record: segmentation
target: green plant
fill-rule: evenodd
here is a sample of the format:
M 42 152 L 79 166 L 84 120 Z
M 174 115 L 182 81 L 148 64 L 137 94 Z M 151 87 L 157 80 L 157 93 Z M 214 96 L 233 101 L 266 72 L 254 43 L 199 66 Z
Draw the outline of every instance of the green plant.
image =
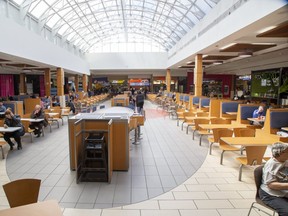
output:
M 288 78 L 286 79 L 285 79 L 283 83 L 280 87 L 279 89 L 279 93 L 283 93 L 288 92 Z

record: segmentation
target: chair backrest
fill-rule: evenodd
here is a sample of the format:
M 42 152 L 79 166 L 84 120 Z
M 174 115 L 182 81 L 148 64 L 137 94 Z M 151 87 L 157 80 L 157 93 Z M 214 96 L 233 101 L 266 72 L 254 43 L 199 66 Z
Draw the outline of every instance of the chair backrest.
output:
M 246 149 L 247 164 L 250 165 L 261 165 L 262 163 L 263 157 L 266 151 L 267 147 L 268 146 L 246 146 L 245 151 Z
M 194 117 L 195 115 L 195 113 L 191 112 L 184 112 L 183 115 L 185 117 L 189 117 L 187 116 L 191 117 Z
M 231 119 L 227 119 L 217 118 L 213 118 L 209 121 L 211 121 L 211 124 L 231 124 Z
M 217 132 L 220 132 L 218 131 L 224 129 L 222 128 L 215 128 L 213 129 L 212 129 L 214 141 L 215 143 L 219 143 L 219 138 L 220 140 L 219 133 Z
M 208 117 L 209 116 L 209 112 L 198 112 L 197 115 L 197 117 Z
M 259 199 L 259 190 L 262 183 L 262 181 L 263 169 L 264 165 L 261 165 L 257 167 L 254 170 L 254 179 L 256 187 L 256 201 L 258 197 Z
M 229 129 L 225 128 L 226 129 L 219 129 L 218 131 L 219 141 L 219 145 L 227 145 L 227 144 L 223 142 L 220 138 L 223 137 L 232 137 L 233 133 L 233 131 Z
M 233 129 L 234 131 L 234 136 L 237 137 L 255 137 L 255 129 L 251 128 L 235 128 Z
M 239 130 L 241 138 L 242 137 L 255 137 L 255 129 L 249 128 L 244 128 Z
M 200 130 L 199 124 L 209 124 L 209 119 L 201 119 L 197 118 L 195 119 L 194 120 L 195 126 L 195 130 Z
M 11 208 L 28 204 L 35 203 L 38 201 L 38 197 L 40 188 L 41 180 L 37 179 L 20 179 L 8 183 L 2 186 L 7 197 L 9 204 Z

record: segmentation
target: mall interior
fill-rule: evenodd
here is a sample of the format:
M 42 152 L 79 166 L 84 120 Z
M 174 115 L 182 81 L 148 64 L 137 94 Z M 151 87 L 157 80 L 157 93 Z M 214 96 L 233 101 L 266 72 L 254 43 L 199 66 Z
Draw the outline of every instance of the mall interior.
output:
M 250 207 L 255 200 L 256 190 L 253 171 L 271 157 L 271 145 L 276 142 L 288 143 L 288 2 L 284 0 L 144 0 L 72 0 L 0 0 L 0 185 L 0 216 L 26 215 L 103 216 L 144 216 L 148 215 L 183 216 L 219 216 L 266 215 L 265 211 L 272 215 L 273 211 L 266 206 L 255 204 L 260 209 Z M 22 147 L 13 138 L 14 148 L 3 139 L 21 128 L 5 127 L 7 111 L 1 111 L 1 103 L 21 119 L 25 132 L 21 137 Z M 5 185 L 20 180 L 41 180 L 37 190 L 36 201 L 28 201 L 32 195 L 35 182 L 21 190 L 17 184 L 6 190 Z M 43 117 L 32 118 L 36 105 L 42 105 Z M 236 135 L 243 127 L 253 131 L 253 137 Z M 255 118 L 252 114 L 260 106 L 264 106 L 264 115 Z M 230 135 L 215 136 L 217 129 L 227 130 Z M 251 149 L 258 159 L 247 162 Z M 12 207 L 12 200 L 23 203 Z M 213 119 L 221 119 L 221 123 L 213 123 Z

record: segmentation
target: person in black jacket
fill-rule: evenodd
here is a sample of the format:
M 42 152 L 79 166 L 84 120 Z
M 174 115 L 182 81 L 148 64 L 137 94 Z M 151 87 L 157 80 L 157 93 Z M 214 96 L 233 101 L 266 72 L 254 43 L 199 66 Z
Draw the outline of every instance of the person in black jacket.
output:
M 22 149 L 21 138 L 25 133 L 23 125 L 21 123 L 20 118 L 16 117 L 10 109 L 8 108 L 5 112 L 4 128 L 13 127 L 21 127 L 21 129 L 14 132 L 5 132 L 4 136 L 4 140 L 10 145 L 10 150 L 13 150 L 14 143 L 10 139 L 12 136 L 17 143 L 17 148 L 18 150 Z
M 136 96 L 136 104 L 138 113 L 142 114 L 143 107 L 145 98 L 144 97 L 144 93 L 143 95 L 141 91 L 138 91 L 138 94 Z
M 36 137 L 40 137 L 43 127 L 45 123 L 44 116 L 45 118 L 44 112 L 40 105 L 36 105 L 35 108 L 30 117 L 33 119 L 43 119 L 43 121 L 41 122 L 31 122 L 29 126 L 31 129 L 35 129 L 34 131 L 34 135 L 35 133 Z

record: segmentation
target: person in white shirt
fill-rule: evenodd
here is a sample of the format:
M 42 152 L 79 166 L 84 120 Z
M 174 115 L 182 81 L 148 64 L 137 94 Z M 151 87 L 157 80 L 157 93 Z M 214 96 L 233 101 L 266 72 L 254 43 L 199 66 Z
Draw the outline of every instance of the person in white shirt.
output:
M 288 216 L 288 144 L 279 142 L 272 145 L 272 157 L 268 160 L 263 169 L 262 183 L 259 190 L 259 194 L 262 201 L 269 206 L 273 208 L 277 212 L 279 216 Z

